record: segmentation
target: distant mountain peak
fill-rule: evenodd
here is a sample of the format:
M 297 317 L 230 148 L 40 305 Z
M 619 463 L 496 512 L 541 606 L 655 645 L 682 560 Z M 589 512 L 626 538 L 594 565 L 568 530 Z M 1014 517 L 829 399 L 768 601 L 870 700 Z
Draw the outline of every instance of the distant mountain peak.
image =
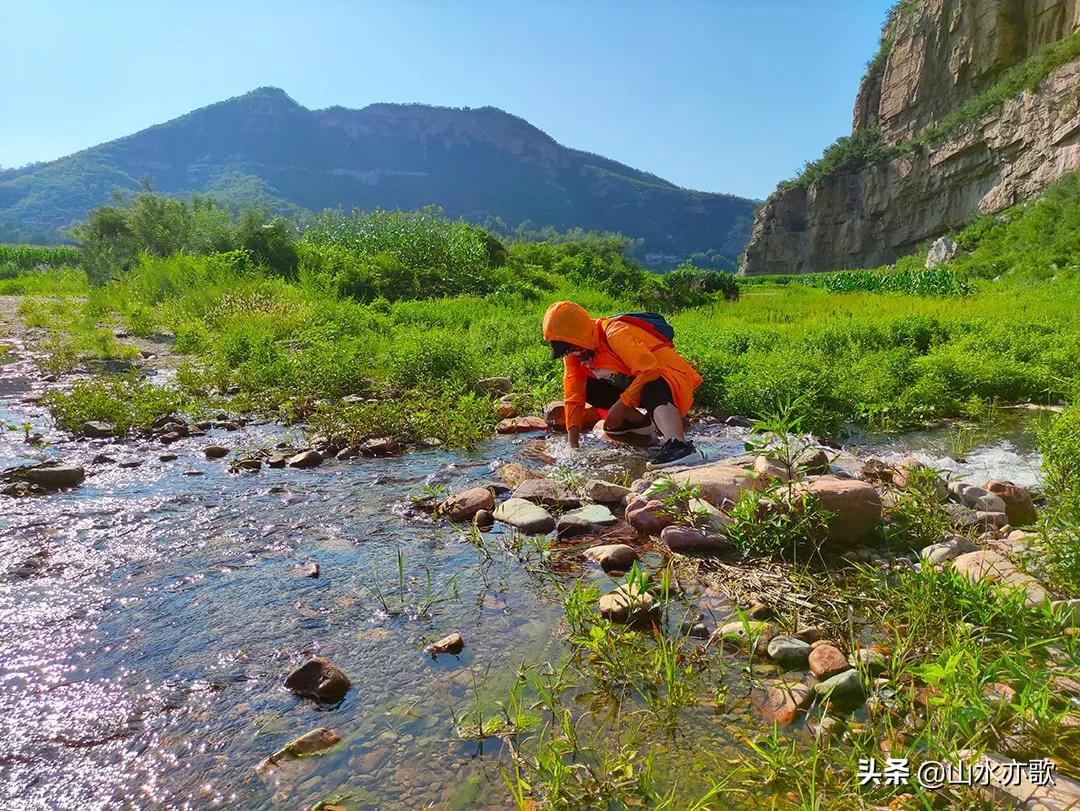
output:
M 731 267 L 748 238 L 755 201 L 726 195 L 687 191 L 651 174 L 601 156 L 567 148 L 525 119 L 495 107 L 455 108 L 419 104 L 377 103 L 358 109 L 337 106 L 311 111 L 279 88 L 266 85 L 133 134 L 36 167 L 0 176 L 0 239 L 50 240 L 97 205 L 109 202 L 114 188 L 137 193 L 146 178 L 156 191 L 170 195 L 211 194 L 234 206 L 257 200 L 281 208 L 414 209 L 433 204 L 456 216 L 480 223 L 493 216 L 512 228 L 528 220 L 533 226 L 618 232 L 642 241 L 646 260 L 664 266 L 695 254 L 702 263 Z

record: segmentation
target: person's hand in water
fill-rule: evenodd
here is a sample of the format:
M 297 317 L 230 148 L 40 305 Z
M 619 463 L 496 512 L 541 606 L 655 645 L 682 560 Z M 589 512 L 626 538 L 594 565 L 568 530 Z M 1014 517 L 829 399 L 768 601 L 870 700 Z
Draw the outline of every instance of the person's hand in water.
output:
M 627 406 L 620 400 L 616 400 L 614 404 L 609 408 L 605 420 L 605 426 L 614 430 L 618 430 L 623 424 L 629 420 L 634 420 L 640 418 L 639 412 Z

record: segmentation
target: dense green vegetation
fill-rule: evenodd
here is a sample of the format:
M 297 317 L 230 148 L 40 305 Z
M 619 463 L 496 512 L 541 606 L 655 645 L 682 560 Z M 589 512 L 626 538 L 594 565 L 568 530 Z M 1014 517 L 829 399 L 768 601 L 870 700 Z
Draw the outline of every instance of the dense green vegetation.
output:
M 756 200 L 682 189 L 656 176 L 603 157 L 564 147 L 524 120 L 494 108 L 454 109 L 418 105 L 373 104 L 361 110 L 304 108 L 279 89 L 266 86 L 117 140 L 48 163 L 0 172 L 0 241 L 50 242 L 62 237 L 93 208 L 107 203 L 114 192 L 135 196 L 149 182 L 155 190 L 172 197 L 207 196 L 234 210 L 257 203 L 272 214 L 286 216 L 337 206 L 370 210 L 379 207 L 408 210 L 436 203 L 451 215 L 480 223 L 489 217 L 502 219 L 507 234 L 523 223 L 536 223 L 530 229 L 572 229 L 625 233 L 635 238 L 635 258 L 655 257 L 651 264 L 668 267 L 690 258 L 699 265 L 729 269 L 747 241 Z M 167 166 L 147 156 L 169 154 Z
M 889 430 L 968 412 L 980 402 L 1053 401 L 1072 395 L 1080 362 L 1080 316 L 1074 304 L 1080 294 L 1080 179 L 1069 176 L 1038 201 L 975 223 L 955 237 L 968 250 L 948 265 L 924 271 L 920 255 L 903 260 L 893 269 L 742 282 L 741 297 L 732 277 L 688 266 L 659 277 L 626 258 L 624 242 L 615 237 L 590 236 L 578 242 L 502 244 L 484 230 L 433 211 L 326 217 L 304 232 L 247 213 L 236 218 L 211 205 L 198 210 L 147 195 L 130 208 L 97 211 L 83 230 L 89 266 L 106 256 L 137 253 L 128 270 L 88 289 L 86 300 L 63 318 L 38 317 L 42 325 L 54 325 L 53 358 L 60 369 L 84 352 L 121 353 L 100 335 L 96 323 L 116 318 L 135 335 L 163 330 L 176 335 L 176 349 L 192 357 L 180 378 L 187 392 L 233 396 L 252 407 L 280 409 L 291 418 L 317 415 L 322 425 L 375 434 L 381 424 L 409 439 L 441 432 L 430 421 L 409 429 L 401 408 L 335 404 L 342 395 L 407 392 L 439 413 L 466 407 L 475 379 L 508 375 L 525 405 L 556 396 L 560 371 L 537 336 L 541 314 L 554 299 L 573 298 L 598 315 L 647 307 L 671 314 L 679 346 L 706 378 L 696 398 L 699 406 L 719 412 L 759 415 L 797 399 L 808 429 L 835 434 L 848 423 Z M 463 442 L 482 435 L 494 418 L 487 411 L 485 424 L 444 430 Z M 208 233 L 220 234 L 219 252 L 198 253 Z M 34 296 L 24 304 L 29 313 L 58 305 Z M 58 292 L 70 292 L 71 276 L 58 275 Z M 148 229 L 156 243 L 139 243 L 139 229 Z

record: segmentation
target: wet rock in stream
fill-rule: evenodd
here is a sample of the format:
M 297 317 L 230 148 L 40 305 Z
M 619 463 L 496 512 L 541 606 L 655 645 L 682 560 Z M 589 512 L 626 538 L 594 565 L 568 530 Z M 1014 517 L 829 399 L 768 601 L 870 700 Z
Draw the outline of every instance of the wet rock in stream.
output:
M 569 518 L 581 520 L 597 526 L 609 526 L 617 522 L 617 517 L 605 506 L 597 504 L 593 504 L 577 508 L 565 513 L 561 518 L 565 519 Z
M 614 622 L 626 624 L 646 623 L 650 621 L 654 613 L 659 607 L 652 595 L 634 583 L 629 583 L 620 586 L 599 598 L 598 607 L 600 615 Z
M 367 440 L 359 445 L 360 453 L 366 456 L 377 457 L 383 457 L 393 455 L 403 448 L 401 443 L 393 437 L 379 437 Z
M 304 564 L 298 565 L 294 567 L 294 572 L 297 576 L 307 578 L 318 578 L 320 575 L 320 567 L 317 561 L 311 561 Z
M 497 425 L 496 430 L 498 434 L 511 434 L 544 431 L 548 430 L 548 425 L 543 418 L 532 416 L 502 419 Z
M 555 519 L 543 508 L 529 501 L 518 498 L 511 498 L 497 506 L 494 512 L 494 518 L 498 521 L 511 526 L 527 534 L 546 534 L 555 528 Z
M 809 644 L 801 640 L 786 636 L 776 636 L 768 643 L 767 652 L 770 658 L 786 670 L 798 670 L 806 667 L 811 650 Z
M 813 685 L 813 690 L 816 695 L 828 698 L 832 701 L 839 703 L 857 703 L 865 697 L 865 687 L 859 673 L 853 669 L 849 669 Z
M 61 464 L 37 466 L 23 469 L 20 477 L 27 482 L 47 490 L 54 490 L 78 485 L 85 477 L 85 469 L 81 466 Z
M 589 559 L 600 565 L 607 572 L 627 572 L 638 558 L 636 551 L 631 547 L 625 544 L 603 544 L 585 550 L 583 554 Z
M 731 545 L 723 535 L 706 532 L 696 528 L 671 525 L 664 528 L 660 534 L 660 538 L 672 552 L 682 554 L 715 554 L 731 549 Z
M 85 436 L 89 438 L 112 438 L 116 433 L 116 428 L 114 424 L 103 421 L 88 421 L 81 426 L 80 432 Z
M 588 499 L 594 502 L 608 504 L 619 503 L 632 492 L 630 488 L 597 479 L 587 481 L 585 488 L 585 494 Z
M 498 478 L 507 485 L 513 488 L 528 480 L 545 478 L 542 474 L 520 463 L 511 462 L 500 466 L 497 472 Z
M 341 700 L 352 684 L 347 676 L 327 659 L 320 657 L 313 657 L 291 672 L 285 680 L 285 686 L 294 692 L 323 702 L 334 703 Z
M 840 650 L 833 645 L 827 644 L 817 644 L 809 651 L 808 662 L 810 671 L 818 678 L 824 680 L 850 669 L 851 665 L 848 660 Z
M 295 739 L 262 761 L 255 771 L 265 773 L 283 761 L 318 754 L 324 752 L 340 743 L 342 739 L 336 732 L 324 727 L 319 727 Z
M 797 684 L 778 686 L 768 685 L 752 688 L 750 698 L 755 710 L 767 721 L 786 726 L 794 723 L 812 702 L 814 695 L 812 688 L 804 684 Z
M 470 520 L 480 511 L 490 511 L 494 509 L 495 501 L 493 493 L 487 487 L 473 487 L 453 495 L 441 502 L 437 508 L 440 515 L 451 521 L 462 522 Z
M 430 644 L 425 647 L 425 652 L 433 656 L 439 654 L 459 655 L 464 648 L 465 643 L 460 633 L 454 632 Z
M 559 517 L 556 524 L 556 537 L 560 539 L 564 539 L 576 537 L 589 534 L 593 529 L 593 525 L 587 519 L 568 514 Z
M 288 458 L 287 463 L 289 467 L 300 469 L 305 469 L 315 467 L 322 464 L 323 458 L 319 452 L 314 450 L 307 450 L 296 454 Z
M 230 451 L 227 447 L 219 445 L 210 445 L 205 447 L 203 451 L 207 459 L 215 459 L 222 458 L 228 455 Z
M 531 478 L 520 483 L 513 491 L 513 498 L 518 499 L 523 499 L 545 507 L 567 510 L 580 506 L 580 499 L 562 485 L 548 478 Z

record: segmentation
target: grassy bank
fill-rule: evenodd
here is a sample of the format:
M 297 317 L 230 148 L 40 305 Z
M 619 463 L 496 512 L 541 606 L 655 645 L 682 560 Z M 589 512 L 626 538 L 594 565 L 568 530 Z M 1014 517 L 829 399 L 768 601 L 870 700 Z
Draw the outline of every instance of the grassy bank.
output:
M 1080 359 L 1080 182 L 1070 177 L 1037 202 L 976 223 L 956 236 L 965 252 L 944 268 L 924 273 L 920 255 L 889 269 L 735 282 L 689 266 L 660 278 L 633 263 L 619 238 L 593 235 L 576 242 L 502 244 L 484 231 L 433 212 L 329 215 L 303 232 L 292 223 L 145 198 L 132 209 L 97 213 L 88 226 L 85 269 L 24 269 L 8 281 L 26 285 L 19 313 L 41 334 L 42 365 L 61 375 L 96 357 L 137 358 L 135 347 L 115 333 L 173 336 L 182 362 L 174 391 L 129 377 L 99 376 L 50 393 L 45 401 L 63 427 L 77 431 L 88 420 L 108 420 L 120 431 L 144 427 L 173 409 L 260 411 L 353 441 L 382 435 L 466 445 L 491 434 L 497 416 L 492 399 L 474 391 L 478 378 L 508 376 L 518 408 L 531 411 L 559 394 L 561 369 L 539 338 L 541 314 L 552 300 L 573 299 L 597 315 L 652 307 L 671 315 L 680 349 L 702 372 L 698 408 L 760 417 L 794 402 L 789 419 L 818 432 L 842 433 L 848 425 L 894 430 L 941 418 L 982 414 L 990 402 L 1072 400 Z M 469 705 L 455 709 L 459 736 L 503 741 L 506 790 L 518 806 L 717 808 L 987 807 L 974 788 L 860 785 L 857 766 L 862 759 L 954 760 L 966 749 L 1054 759 L 1077 778 L 1075 710 L 1060 686 L 1076 673 L 1077 637 L 1053 611 L 904 557 L 952 531 L 934 489 L 916 478 L 891 493 L 872 568 L 832 559 L 817 568 L 753 556 L 776 550 L 756 494 L 733 511 L 729 539 L 752 558 L 724 569 L 669 559 L 650 576 L 665 631 L 616 627 L 595 612 L 597 592 L 551 565 L 560 552 L 552 542 L 516 539 L 538 553 L 526 556 L 561 592 L 569 648 L 564 660 L 525 662 L 513 678 L 477 688 Z M 826 635 L 851 653 L 871 641 L 879 647 L 882 675 L 863 667 L 858 677 L 870 698 L 851 712 L 820 700 L 804 726 L 764 729 L 747 693 L 774 683 L 777 675 L 758 643 L 761 629 L 740 613 L 749 643 L 728 639 L 700 645 L 681 632 L 692 599 L 682 588 L 764 571 L 784 594 L 808 596 L 800 611 L 776 611 L 772 621 L 787 634 L 820 622 Z M 1048 486 L 1036 542 L 1019 560 L 1059 596 L 1080 592 L 1080 421 L 1072 405 L 1041 436 Z M 477 530 L 467 536 L 484 555 L 485 536 Z
M 1038 202 L 974 224 L 956 237 L 967 251 L 946 268 L 920 271 L 921 256 L 902 260 L 894 269 L 751 281 L 735 289 L 732 277 L 688 267 L 656 277 L 626 258 L 619 239 L 595 237 L 577 244 L 519 243 L 507 247 L 470 225 L 447 220 L 434 213 L 330 216 L 300 236 L 278 221 L 272 247 L 158 256 L 147 245 L 126 271 L 116 268 L 103 283 L 87 286 L 77 272 L 29 273 L 23 311 L 31 323 L 50 328 L 53 371 L 74 365 L 81 353 L 116 354 L 123 351 L 99 325 L 109 322 L 135 335 L 165 332 L 176 336 L 175 350 L 190 358 L 179 377 L 186 396 L 231 396 L 239 407 L 278 412 L 291 419 L 314 417 L 323 426 L 357 434 L 397 432 L 414 439 L 424 430 L 455 442 L 469 442 L 490 430 L 495 414 L 470 393 L 478 377 L 509 376 L 521 407 L 533 408 L 558 394 L 560 370 L 539 338 L 540 316 L 551 301 L 571 298 L 598 315 L 649 307 L 669 313 L 677 331 L 677 346 L 695 363 L 705 380 L 696 398 L 701 409 L 757 416 L 798 398 L 808 428 L 836 435 L 848 424 L 890 431 L 937 419 L 979 413 L 988 401 L 1056 402 L 1072 394 L 1080 361 L 1080 275 L 1076 271 L 1080 254 L 1080 181 L 1070 176 Z M 399 403 L 340 406 L 345 394 Z M 244 245 L 242 216 L 222 246 Z M 200 245 L 206 238 L 187 232 L 166 244 Z M 474 429 L 449 416 L 453 411 L 468 413 Z M 107 254 L 114 249 L 93 238 L 91 250 Z M 410 428 L 408 413 L 433 415 Z

